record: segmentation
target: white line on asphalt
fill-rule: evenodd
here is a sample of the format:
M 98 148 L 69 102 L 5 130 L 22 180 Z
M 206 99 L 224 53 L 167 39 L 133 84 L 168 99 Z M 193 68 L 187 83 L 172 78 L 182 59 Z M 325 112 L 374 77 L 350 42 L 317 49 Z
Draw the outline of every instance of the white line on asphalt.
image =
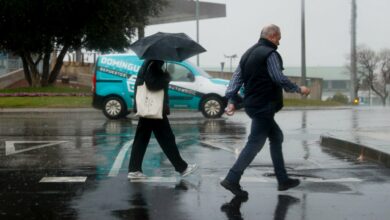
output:
M 264 183 L 269 182 L 275 182 L 275 180 L 265 178 L 253 177 L 242 177 L 241 180 L 241 182 L 260 182 Z
M 128 150 L 132 144 L 133 143 L 133 139 L 131 140 L 126 142 L 122 147 L 117 157 L 116 158 L 114 163 L 108 175 L 109 177 L 113 177 L 118 175 L 120 168 L 122 167 L 123 161 L 125 157 Z
M 79 176 L 76 176 L 72 177 L 44 177 L 38 182 L 43 183 L 75 183 L 77 182 L 82 183 L 86 181 L 87 177 Z
M 307 178 L 300 178 L 301 181 L 306 182 L 318 182 L 316 183 L 323 182 L 336 182 L 340 183 L 347 182 L 360 182 L 363 180 L 356 178 L 349 178 L 331 179 L 313 178 L 309 178 L 305 177 Z M 277 180 L 263 177 L 242 177 L 241 180 L 241 182 L 254 183 L 260 183 L 277 182 L 275 181 Z M 220 180 L 223 180 L 224 178 L 225 177 L 220 177 Z
M 310 159 L 308 159 L 306 160 L 316 165 L 317 167 L 322 168 L 322 165 L 314 160 Z
M 173 183 L 177 182 L 177 178 L 175 177 L 146 177 L 148 178 L 138 179 L 131 179 L 130 182 L 154 182 L 169 183 Z
M 233 149 L 228 147 L 222 146 L 217 146 L 206 141 L 200 141 L 200 143 L 206 146 L 210 147 L 224 150 L 232 153 L 236 155 L 238 155 L 240 153 L 240 149 Z
M 356 178 L 348 178 L 332 179 L 326 179 L 310 178 L 305 178 L 304 181 L 307 182 L 341 182 L 339 183 L 346 182 L 360 182 L 363 180 Z
M 68 141 L 6 141 L 5 144 L 5 154 L 6 156 L 20 153 L 37 149 L 51 146 L 56 145 L 63 143 L 65 143 Z M 21 150 L 16 150 L 15 144 L 42 144 L 31 147 L 25 148 Z

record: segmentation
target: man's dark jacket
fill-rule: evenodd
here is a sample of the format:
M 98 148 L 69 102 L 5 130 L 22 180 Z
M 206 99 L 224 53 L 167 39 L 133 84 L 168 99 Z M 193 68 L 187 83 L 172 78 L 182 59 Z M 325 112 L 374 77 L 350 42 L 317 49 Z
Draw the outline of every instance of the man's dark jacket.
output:
M 268 40 L 263 38 L 261 38 L 258 43 L 247 50 L 240 61 L 240 66 L 244 84 L 244 106 L 246 111 L 250 117 L 254 117 L 264 115 L 274 114 L 283 107 L 283 92 L 281 87 L 272 81 L 267 65 L 267 59 L 273 51 L 278 55 L 281 66 L 283 63 L 281 56 L 276 52 L 277 46 Z

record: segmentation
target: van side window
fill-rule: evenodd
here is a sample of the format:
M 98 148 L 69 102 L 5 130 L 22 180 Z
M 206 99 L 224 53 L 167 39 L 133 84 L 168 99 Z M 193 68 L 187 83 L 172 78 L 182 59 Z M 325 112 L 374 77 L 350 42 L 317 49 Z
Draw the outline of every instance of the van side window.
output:
M 172 79 L 172 81 L 187 82 L 192 82 L 194 81 L 194 77 L 190 70 L 183 66 L 173 63 L 168 63 L 167 66 L 167 70 L 170 74 Z

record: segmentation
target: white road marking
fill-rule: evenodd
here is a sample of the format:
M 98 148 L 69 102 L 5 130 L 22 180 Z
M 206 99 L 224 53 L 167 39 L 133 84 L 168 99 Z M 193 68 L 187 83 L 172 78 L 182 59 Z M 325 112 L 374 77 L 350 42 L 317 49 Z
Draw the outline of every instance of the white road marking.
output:
M 122 166 L 124 159 L 128 150 L 132 144 L 133 143 L 133 139 L 124 144 L 121 149 L 117 157 L 116 158 L 114 163 L 108 175 L 109 177 L 113 177 L 118 175 L 119 171 Z
M 138 179 L 131 179 L 130 182 L 152 182 L 169 183 L 173 183 L 177 182 L 177 178 L 175 177 L 146 177 L 148 178 Z
M 323 166 L 319 163 L 314 160 L 310 159 L 308 159 L 306 160 L 316 165 L 317 167 L 322 168 Z
M 271 182 L 276 182 L 276 180 L 271 179 L 267 178 L 257 177 L 242 177 L 241 180 L 241 182 L 260 182 L 264 183 Z
M 43 183 L 75 183 L 77 182 L 82 183 L 86 181 L 87 177 L 79 176 L 76 176 L 72 177 L 44 177 L 38 182 Z
M 21 153 L 37 149 L 51 146 L 56 145 L 63 143 L 65 143 L 68 141 L 6 141 L 5 144 L 5 155 L 7 156 L 9 155 Z M 16 150 L 15 144 L 42 144 L 31 147 L 25 148 L 21 150 Z
M 209 147 L 220 149 L 230 152 L 236 155 L 238 155 L 239 154 L 241 150 L 237 148 L 236 149 L 228 148 L 230 147 L 221 146 L 217 146 L 209 142 L 205 141 L 200 141 L 200 143 Z
M 314 178 L 310 178 L 307 177 L 303 178 L 298 178 L 303 182 L 318 182 L 316 183 L 325 182 L 334 182 L 338 183 L 351 182 L 362 182 L 362 180 L 357 178 L 349 178 L 331 179 Z M 240 182 L 253 183 L 267 183 L 276 182 L 276 179 L 274 179 L 263 177 L 242 177 Z M 225 177 L 220 177 L 220 180 L 223 180 L 224 178 Z
M 306 178 L 302 181 L 309 182 L 337 182 L 341 183 L 346 182 L 362 182 L 362 180 L 357 178 L 348 178 L 332 179 L 326 179 L 310 178 Z

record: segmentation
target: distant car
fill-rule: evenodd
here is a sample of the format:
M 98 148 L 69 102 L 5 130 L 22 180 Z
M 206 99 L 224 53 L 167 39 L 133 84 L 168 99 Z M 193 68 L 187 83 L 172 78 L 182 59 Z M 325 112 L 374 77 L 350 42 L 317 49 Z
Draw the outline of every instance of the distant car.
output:
M 110 119 L 117 119 L 122 118 L 129 114 L 133 108 L 134 86 L 138 72 L 143 63 L 137 56 L 125 54 L 117 54 L 113 55 L 106 55 L 98 57 L 93 76 L 93 106 L 98 109 L 102 110 L 105 116 Z M 207 118 L 216 118 L 221 117 L 227 102 L 224 96 L 229 81 L 217 78 L 213 78 L 200 68 L 187 61 L 181 62 L 166 62 L 165 67 L 171 75 L 172 79 L 170 84 L 168 93 L 170 100 L 170 108 L 199 110 Z

